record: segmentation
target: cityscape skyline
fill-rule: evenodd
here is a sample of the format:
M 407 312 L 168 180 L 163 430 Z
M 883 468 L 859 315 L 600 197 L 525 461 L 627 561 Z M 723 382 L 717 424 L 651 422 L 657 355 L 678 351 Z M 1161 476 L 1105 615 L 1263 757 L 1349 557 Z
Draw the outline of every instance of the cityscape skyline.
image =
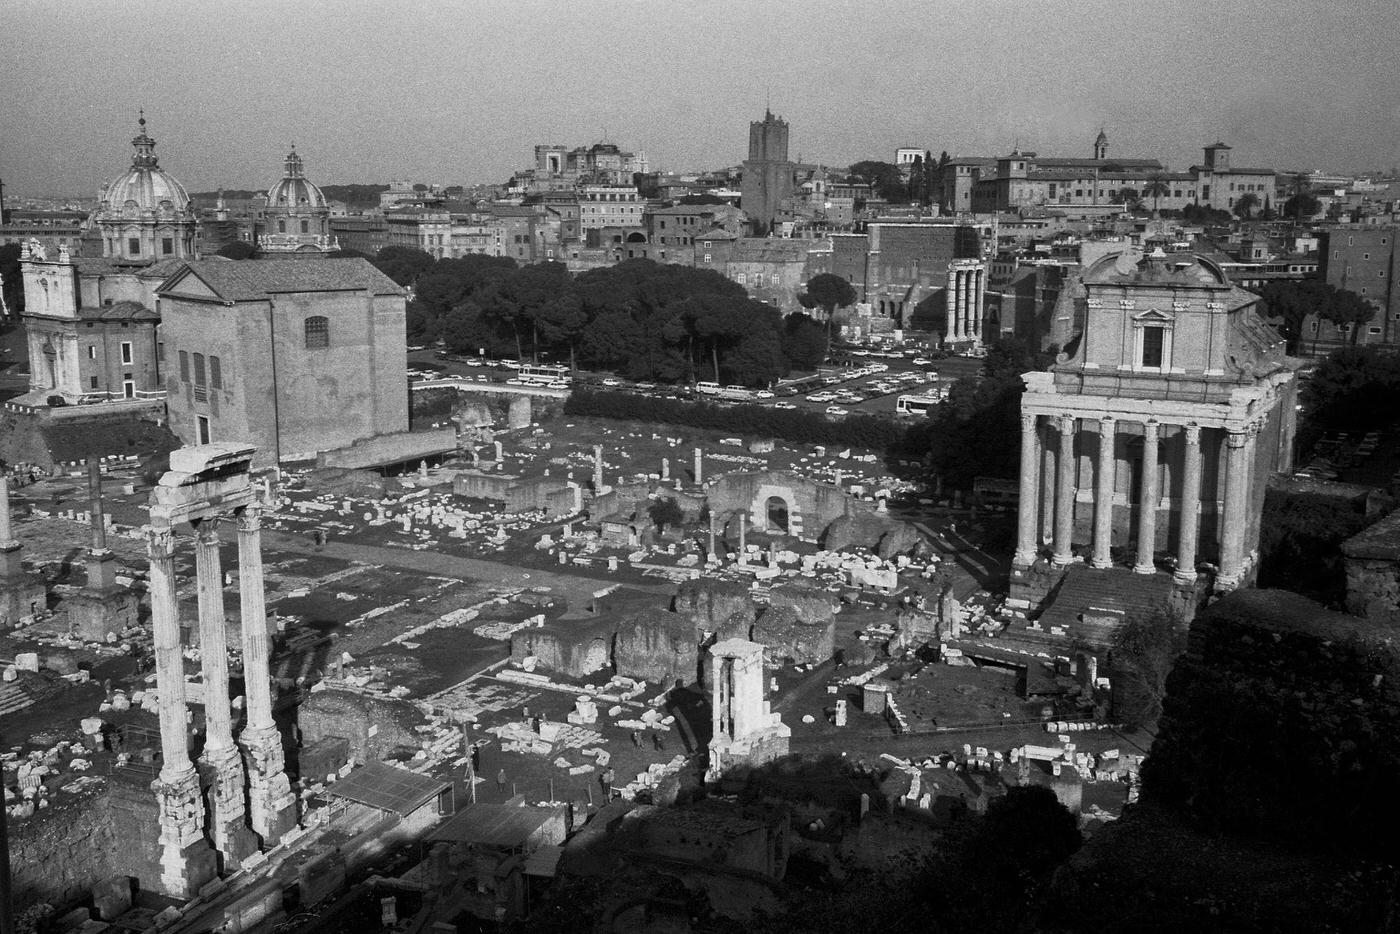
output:
M 603 138 L 646 152 L 654 170 L 692 171 L 736 165 L 743 158 L 746 124 L 769 106 L 793 125 L 792 155 L 838 167 L 863 159 L 892 159 L 895 147 L 913 145 L 957 155 L 999 155 L 1018 147 L 1058 155 L 1086 154 L 1100 126 L 1107 127 L 1112 156 L 1156 156 L 1176 170 L 1200 161 L 1200 147 L 1224 138 L 1245 162 L 1287 169 L 1361 172 L 1389 168 L 1400 145 L 1400 78 L 1384 69 L 1386 34 L 1375 18 L 1396 19 L 1388 4 L 1359 0 L 1338 12 L 1301 0 L 1283 17 L 1273 5 L 1244 2 L 1225 11 L 1190 1 L 1177 9 L 1191 47 L 1167 35 L 1121 51 L 1142 4 L 1075 4 L 1073 17 L 1041 16 L 1031 23 L 1012 3 L 844 4 L 691 7 L 618 1 L 577 9 L 530 1 L 508 7 L 469 2 L 447 10 L 411 5 L 386 24 L 377 5 L 312 5 L 288 20 L 270 3 L 182 18 L 169 3 L 136 3 L 135 14 L 100 24 L 43 15 L 48 4 L 32 4 L 0 43 L 12 82 L 29 90 L 1 103 L 0 176 L 15 195 L 89 195 L 123 165 L 138 108 L 145 108 L 159 156 L 192 190 L 270 186 L 291 142 L 307 156 L 308 173 L 323 183 L 381 183 L 404 177 L 444 184 L 500 183 L 527 163 L 536 142 L 584 145 Z M 987 64 L 980 56 L 989 34 L 1019 57 Z M 251 30 L 256 41 L 210 46 L 206 37 Z M 1296 21 L 1309 21 L 1306 59 L 1291 39 Z M 533 46 L 550 52 L 532 70 L 517 50 Z M 606 75 L 592 103 L 577 78 Z M 919 44 L 931 32 L 939 36 L 936 54 Z M 453 86 L 471 91 L 453 103 Z

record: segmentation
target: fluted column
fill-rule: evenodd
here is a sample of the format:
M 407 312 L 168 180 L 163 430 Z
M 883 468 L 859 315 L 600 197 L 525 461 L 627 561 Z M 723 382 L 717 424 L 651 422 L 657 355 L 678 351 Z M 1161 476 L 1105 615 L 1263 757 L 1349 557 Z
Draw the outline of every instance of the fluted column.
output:
M 968 312 L 968 275 L 966 270 L 960 270 L 958 276 L 958 299 L 961 335 L 966 339 L 971 337 L 971 331 L 970 318 Z
M 1039 485 L 1040 497 L 1040 523 L 1037 540 L 1038 546 L 1052 543 L 1054 533 L 1056 489 L 1055 452 L 1047 437 L 1041 446 L 1042 454 L 1041 480 Z M 1044 429 L 1048 433 L 1053 427 L 1048 418 Z
M 1137 561 L 1134 570 L 1140 573 L 1150 574 L 1155 572 L 1156 524 L 1157 512 L 1160 501 L 1158 453 L 1158 422 L 1148 420 L 1143 426 L 1144 439 L 1137 547 Z
M 219 551 L 218 518 L 207 518 L 197 521 L 196 560 L 201 659 L 204 678 L 204 698 L 206 734 L 201 762 L 208 770 L 213 792 L 210 827 L 213 844 L 221 855 L 226 869 L 234 869 L 257 847 L 246 828 L 245 771 L 241 755 L 233 740 L 228 674 L 226 625 L 223 591 L 223 575 Z
M 1074 450 L 1076 419 L 1066 415 L 1059 418 L 1058 480 L 1056 498 L 1053 562 L 1058 565 L 1068 565 L 1073 559 L 1072 545 L 1075 490 L 1075 473 L 1077 465 Z
M 959 336 L 957 328 L 956 307 L 956 271 L 950 270 L 946 291 L 946 332 L 948 341 L 956 341 Z
M 1014 560 L 1015 564 L 1027 566 L 1033 562 L 1036 554 L 1037 506 L 1036 497 L 1040 472 L 1040 444 L 1037 426 L 1038 418 L 1035 414 L 1023 412 L 1021 416 L 1021 442 L 1018 513 L 1018 542 Z
M 269 648 L 260 539 L 261 511 L 259 506 L 247 506 L 237 517 L 242 642 L 247 720 L 240 737 L 246 757 L 249 783 L 249 817 L 251 826 L 266 846 L 274 845 L 296 822 L 295 799 L 286 776 L 282 739 L 273 719 L 270 684 Z
M 207 760 L 234 749 L 228 681 L 227 644 L 222 572 L 216 519 L 204 519 L 197 522 L 196 562 L 201 661 L 204 679 L 206 734 L 203 758 Z
M 172 530 L 165 526 L 147 529 L 147 546 L 149 562 L 148 585 L 150 595 L 162 755 L 161 780 L 172 783 L 194 773 L 188 750 L 188 721 L 182 651 L 174 576 L 174 538 Z
M 1175 578 L 1181 583 L 1193 583 L 1196 579 L 1197 547 L 1199 531 L 1199 517 L 1202 476 L 1202 462 L 1200 444 L 1200 428 L 1193 424 L 1184 427 L 1184 464 Z
M 1113 507 L 1115 468 L 1115 420 L 1111 417 L 1102 417 L 1099 422 L 1099 447 L 1095 472 L 1094 517 L 1094 533 L 1092 565 L 1097 568 L 1112 567 L 1111 547 L 1112 541 Z
M 973 287 L 970 302 L 974 337 L 980 342 L 982 338 L 983 318 L 982 310 L 985 287 L 985 269 L 976 269 L 971 274 Z
M 151 606 L 163 767 L 151 787 L 156 797 L 161 871 L 156 887 L 164 894 L 179 898 L 190 898 L 215 875 L 215 859 L 204 836 L 205 810 L 199 779 L 188 753 L 188 718 L 185 696 L 183 663 L 174 577 L 173 532 L 167 525 L 147 528 L 148 578 Z
M 1228 589 L 1237 586 L 1243 578 L 1243 546 L 1247 521 L 1248 463 L 1247 453 L 1248 431 L 1230 431 L 1227 436 L 1226 475 L 1224 512 L 1220 530 L 1220 558 L 1217 586 Z
M 0 470 L 0 548 L 15 542 L 13 534 L 9 493 L 9 484 L 8 477 Z

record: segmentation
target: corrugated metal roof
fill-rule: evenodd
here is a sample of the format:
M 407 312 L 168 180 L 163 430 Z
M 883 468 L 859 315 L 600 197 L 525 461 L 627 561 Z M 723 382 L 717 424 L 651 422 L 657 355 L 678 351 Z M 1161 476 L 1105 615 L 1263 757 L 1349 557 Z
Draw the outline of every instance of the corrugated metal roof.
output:
M 451 787 L 451 782 L 377 762 L 369 762 L 353 771 L 348 777 L 329 786 L 327 794 L 404 816 L 413 812 Z
M 502 848 L 516 848 L 525 846 L 531 836 L 563 810 L 563 806 L 551 808 L 479 803 L 465 808 L 435 831 L 429 839 L 434 842 L 443 841 Z

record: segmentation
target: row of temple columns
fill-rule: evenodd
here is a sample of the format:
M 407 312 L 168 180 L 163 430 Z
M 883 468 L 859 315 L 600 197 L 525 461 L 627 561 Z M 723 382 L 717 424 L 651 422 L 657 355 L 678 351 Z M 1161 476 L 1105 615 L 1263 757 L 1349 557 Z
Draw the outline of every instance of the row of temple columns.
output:
M 956 263 L 949 266 L 946 294 L 947 341 L 980 341 L 982 337 L 982 310 L 985 296 L 986 268 L 979 263 L 964 265 Z
M 1047 530 L 1054 564 L 1063 566 L 1073 562 L 1074 502 L 1078 491 L 1075 443 L 1079 420 L 1073 415 L 1045 416 L 1057 429 L 1057 451 L 1053 457 L 1042 448 L 1039 414 L 1022 413 L 1018 533 L 1015 563 L 1026 567 L 1037 558 L 1041 528 Z M 1229 587 L 1239 584 L 1245 573 L 1247 529 L 1251 526 L 1248 506 L 1257 432 L 1256 425 L 1226 431 L 1224 509 L 1219 525 L 1220 547 L 1218 584 Z M 1195 424 L 1181 425 L 1184 444 L 1175 576 L 1184 583 L 1195 582 L 1198 556 L 1202 486 L 1201 428 Z M 1093 469 L 1093 519 L 1091 567 L 1112 567 L 1113 507 L 1117 464 L 1115 450 L 1118 419 L 1106 416 L 1097 419 L 1099 442 Z M 1154 573 L 1158 516 L 1162 495 L 1159 464 L 1162 422 L 1150 419 L 1139 423 L 1143 440 L 1142 476 L 1139 496 L 1134 571 L 1146 574 Z
M 227 646 L 218 516 L 194 520 L 199 625 L 206 733 L 201 762 L 212 775 L 208 828 L 211 840 L 230 870 L 257 848 L 248 828 L 270 846 L 295 822 L 295 804 L 285 772 L 281 738 L 273 718 L 269 650 L 260 541 L 261 527 L 260 507 L 251 504 L 235 511 L 238 541 L 241 630 L 247 720 L 235 744 L 228 677 Z M 187 734 L 188 716 L 174 564 L 175 533 L 172 527 L 158 524 L 148 529 L 149 574 L 163 764 L 155 789 L 162 803 L 162 842 L 181 851 L 197 842 L 206 825 L 198 775 L 189 756 Z

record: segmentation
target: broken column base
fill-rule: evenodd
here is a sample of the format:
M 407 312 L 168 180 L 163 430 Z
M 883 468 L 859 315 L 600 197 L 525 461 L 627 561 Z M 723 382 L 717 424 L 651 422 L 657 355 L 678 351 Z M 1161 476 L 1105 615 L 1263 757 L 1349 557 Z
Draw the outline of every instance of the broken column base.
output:
M 105 641 L 109 633 L 120 635 L 124 630 L 137 624 L 138 597 L 126 588 L 112 587 L 103 589 L 84 589 L 63 599 L 62 608 L 66 613 L 68 632 L 84 641 L 97 642 Z
M 203 835 L 204 810 L 197 773 L 192 768 L 173 780 L 157 779 L 151 786 L 156 795 L 159 813 L 160 875 L 155 887 L 163 894 L 175 898 L 188 899 L 196 896 L 200 888 L 217 877 L 217 855 Z
M 285 834 L 297 826 L 297 801 L 284 770 L 284 759 L 280 735 L 275 728 L 258 734 L 245 730 L 240 739 L 248 781 L 248 806 L 249 822 L 253 831 L 260 837 L 264 847 L 274 847 Z
M 784 724 L 773 714 L 774 723 L 768 727 L 738 739 L 722 737 L 712 740 L 709 747 L 709 763 L 705 778 L 706 782 L 712 784 L 721 781 L 728 772 L 737 767 L 756 767 L 779 759 L 789 754 L 791 728 Z
M 241 757 L 236 748 L 231 748 L 214 760 L 201 759 L 199 766 L 200 782 L 204 787 L 209 816 L 209 827 L 214 847 L 222 860 L 222 870 L 227 873 L 238 869 L 246 858 L 258 851 L 257 838 L 246 824 L 246 808 L 244 798 L 244 772 Z
M 34 617 L 45 612 L 47 608 L 47 591 L 42 581 L 24 572 L 5 574 L 0 567 L 0 628 L 8 628 L 18 625 L 21 620 Z

